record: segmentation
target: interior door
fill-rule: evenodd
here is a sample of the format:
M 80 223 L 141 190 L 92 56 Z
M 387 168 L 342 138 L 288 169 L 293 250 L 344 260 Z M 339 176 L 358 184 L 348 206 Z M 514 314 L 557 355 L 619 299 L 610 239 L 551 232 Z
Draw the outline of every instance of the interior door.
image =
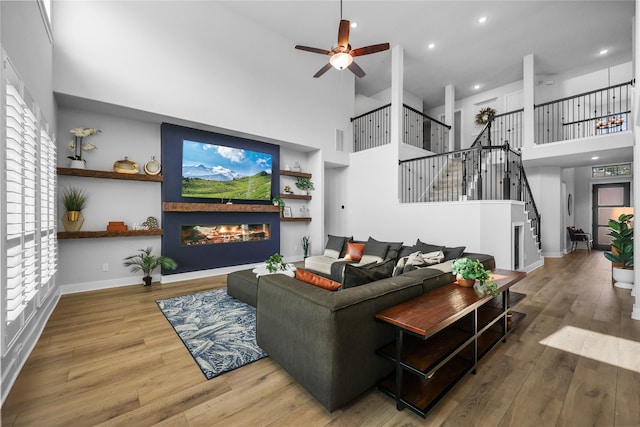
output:
M 594 248 L 602 250 L 610 250 L 611 238 L 608 234 L 609 233 L 608 220 L 619 216 L 620 208 L 630 206 L 630 183 L 616 183 L 612 184 L 601 184 L 593 185 L 593 230 Z

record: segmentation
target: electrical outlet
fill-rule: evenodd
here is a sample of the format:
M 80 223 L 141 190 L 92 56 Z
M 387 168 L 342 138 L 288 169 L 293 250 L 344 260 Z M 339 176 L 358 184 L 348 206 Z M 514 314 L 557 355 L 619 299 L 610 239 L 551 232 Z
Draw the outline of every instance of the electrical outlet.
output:
M 109 269 L 109 265 L 108 263 L 104 263 L 102 267 L 102 271 L 105 272 L 107 272 Z

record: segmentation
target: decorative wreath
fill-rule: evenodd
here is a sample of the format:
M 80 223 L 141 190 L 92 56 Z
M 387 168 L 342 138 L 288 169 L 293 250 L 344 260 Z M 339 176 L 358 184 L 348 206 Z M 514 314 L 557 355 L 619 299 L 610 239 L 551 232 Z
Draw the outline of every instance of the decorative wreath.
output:
M 484 108 L 483 108 L 476 114 L 475 119 L 475 123 L 478 125 L 486 125 L 489 121 L 490 117 L 494 116 L 496 114 L 496 110 L 490 107 L 486 107 Z

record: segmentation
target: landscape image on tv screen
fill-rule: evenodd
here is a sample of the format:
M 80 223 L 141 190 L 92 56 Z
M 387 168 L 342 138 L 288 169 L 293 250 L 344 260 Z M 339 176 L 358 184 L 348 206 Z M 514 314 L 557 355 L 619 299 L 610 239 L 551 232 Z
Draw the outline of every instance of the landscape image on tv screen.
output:
M 231 199 L 252 200 L 271 200 L 272 156 L 269 154 L 219 145 L 183 140 L 182 173 L 182 197 Z

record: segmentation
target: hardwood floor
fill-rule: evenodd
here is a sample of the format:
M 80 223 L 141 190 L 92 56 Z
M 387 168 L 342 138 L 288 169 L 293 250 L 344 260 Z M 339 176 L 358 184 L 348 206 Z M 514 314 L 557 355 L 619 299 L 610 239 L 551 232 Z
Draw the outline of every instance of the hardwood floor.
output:
M 257 362 L 207 381 L 154 302 L 159 299 L 225 286 L 225 276 L 149 287 L 135 286 L 63 296 L 2 408 L 2 425 L 7 426 L 216 426 L 456 426 L 640 426 L 640 322 L 630 318 L 633 301 L 629 291 L 611 287 L 610 264 L 600 252 L 578 251 L 561 259 L 546 259 L 545 266 L 530 274 L 512 289 L 528 295 L 516 309 L 528 315 L 509 338 L 482 361 L 477 374 L 467 376 L 423 419 L 407 410 L 397 411 L 393 400 L 373 389 L 351 404 L 330 414 L 268 357 Z

